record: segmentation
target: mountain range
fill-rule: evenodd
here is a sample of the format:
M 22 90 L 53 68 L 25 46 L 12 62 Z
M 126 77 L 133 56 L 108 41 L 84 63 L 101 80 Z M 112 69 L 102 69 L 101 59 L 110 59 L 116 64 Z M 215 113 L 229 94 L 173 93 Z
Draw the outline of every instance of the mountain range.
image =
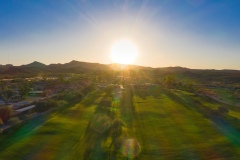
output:
M 41 72 L 42 73 L 76 73 L 88 70 L 106 70 L 110 69 L 108 65 L 101 64 L 95 63 L 91 63 L 75 61 L 74 60 L 70 62 L 63 64 L 57 63 L 59 64 L 54 64 L 46 65 L 40 62 L 35 61 L 29 64 L 18 66 L 14 66 L 10 64 L 4 65 L 0 65 L 0 74 L 5 74 L 9 75 L 35 73 Z
M 196 79 L 214 80 L 214 79 L 218 80 L 221 79 L 225 81 L 233 81 L 240 82 L 240 70 L 217 70 L 211 69 L 207 70 L 201 69 L 192 69 L 180 67 L 174 67 L 154 68 L 141 66 L 131 65 L 109 64 L 104 64 L 84 62 L 74 60 L 70 62 L 62 64 L 58 63 L 59 64 L 54 64 L 46 65 L 40 62 L 35 61 L 29 64 L 18 66 L 14 66 L 10 64 L 4 65 L 0 65 L 0 76 L 4 77 L 8 77 L 22 75 L 35 75 L 57 73 L 86 73 L 92 71 L 103 71 L 127 69 L 132 70 L 140 70 L 152 75 L 160 75 L 164 76 L 170 74 L 179 75 L 183 77 L 188 77 Z
M 39 72 L 45 72 L 52 73 L 50 72 L 59 73 L 75 73 L 84 72 L 90 70 L 120 70 L 124 68 L 133 69 L 152 69 L 154 68 L 139 66 L 131 65 L 111 64 L 102 64 L 96 63 L 82 62 L 74 60 L 70 62 L 62 64 L 58 63 L 56 64 L 52 64 L 46 65 L 40 62 L 35 61 L 29 64 L 18 66 L 14 66 L 10 64 L 4 65 L 0 65 L 0 74 L 6 74 L 10 75 L 26 73 Z

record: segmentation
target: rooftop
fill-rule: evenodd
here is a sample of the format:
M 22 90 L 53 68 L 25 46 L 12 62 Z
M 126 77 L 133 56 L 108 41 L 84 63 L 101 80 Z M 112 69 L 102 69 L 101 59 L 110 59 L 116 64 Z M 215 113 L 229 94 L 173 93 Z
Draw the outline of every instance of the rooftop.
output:
M 36 107 L 34 106 L 36 105 L 32 105 L 30 106 L 16 110 L 14 111 L 19 112 L 23 112 L 29 110 Z

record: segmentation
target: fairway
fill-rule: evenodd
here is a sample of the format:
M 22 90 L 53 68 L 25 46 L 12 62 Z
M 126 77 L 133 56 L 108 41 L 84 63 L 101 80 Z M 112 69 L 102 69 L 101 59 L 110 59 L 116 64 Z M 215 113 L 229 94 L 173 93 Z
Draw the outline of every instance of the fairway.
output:
M 233 128 L 225 127 L 223 123 L 218 123 L 212 118 L 205 116 L 202 108 L 207 107 L 214 109 L 221 104 L 199 96 L 185 92 L 177 91 L 168 91 L 158 88 L 139 88 L 127 87 L 122 91 L 118 109 L 116 110 L 118 118 L 125 122 L 125 126 L 128 138 L 133 138 L 139 141 L 141 148 L 141 152 L 135 159 L 148 160 L 152 160 L 192 159 L 238 159 L 240 154 L 239 131 Z M 91 120 L 96 113 L 96 108 L 99 104 L 102 98 L 108 94 L 104 91 L 95 91 L 87 96 L 80 102 L 68 108 L 62 109 L 51 114 L 43 115 L 30 121 L 10 137 L 0 142 L 0 159 L 16 160 L 20 159 L 49 160 L 56 160 L 63 159 L 67 160 L 82 159 L 87 147 L 84 136 Z M 108 147 L 111 142 L 107 140 L 103 143 L 98 142 L 102 146 L 102 150 L 94 151 L 92 159 L 107 159 L 108 155 Z M 230 114 L 238 118 L 239 110 L 230 109 Z M 117 159 L 126 159 L 119 150 L 117 154 Z M 88 143 L 92 143 L 91 139 Z
M 86 97 L 82 102 L 74 105 L 69 108 L 65 109 L 48 116 L 45 115 L 35 120 L 35 119 L 31 121 L 23 127 L 16 132 L 12 137 L 7 140 L 1 142 L 1 146 L 0 159 L 16 160 L 19 159 L 37 159 L 41 160 L 44 159 L 48 160 L 53 159 L 78 159 L 83 154 L 84 148 L 80 148 L 85 131 L 90 120 L 95 110 L 96 104 L 97 106 L 104 93 L 100 92 L 94 92 Z M 42 123 L 38 123 L 39 119 L 44 119 Z
M 223 133 L 220 128 L 209 119 L 205 117 L 193 108 L 197 106 L 189 106 L 186 101 L 179 102 L 180 95 L 193 99 L 191 96 L 183 93 L 178 93 L 179 98 L 173 97 L 168 93 L 157 88 L 158 89 L 153 89 L 143 90 L 135 89 L 134 95 L 135 119 L 134 117 L 136 131 L 136 135 L 140 141 L 143 147 L 141 155 L 141 159 L 238 159 L 240 148 L 239 144 L 236 144 Z M 205 100 L 200 97 L 196 97 L 203 101 Z M 225 131 L 229 133 L 231 131 Z

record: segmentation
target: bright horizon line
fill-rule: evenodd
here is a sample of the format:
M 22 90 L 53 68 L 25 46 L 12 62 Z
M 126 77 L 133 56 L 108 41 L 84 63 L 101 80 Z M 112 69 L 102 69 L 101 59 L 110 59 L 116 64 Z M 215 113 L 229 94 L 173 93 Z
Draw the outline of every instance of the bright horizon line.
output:
M 140 67 L 153 68 L 155 69 L 160 68 L 177 68 L 177 67 L 189 69 L 202 70 L 231 70 L 240 71 L 239 69 L 232 69 L 224 68 L 220 69 L 212 68 L 193 68 L 182 66 L 160 66 L 156 67 L 152 66 L 147 66 L 135 64 L 129 64 L 113 63 L 106 63 L 94 62 L 86 61 L 72 60 L 68 62 L 51 63 L 46 63 L 35 60 L 31 62 L 30 63 L 18 65 L 10 64 L 0 64 L 0 66 L 8 65 L 12 65 L 18 67 L 23 66 L 21 65 L 26 65 L 36 62 L 41 63 L 45 65 L 58 64 L 64 64 L 69 63 L 73 61 L 81 62 L 86 63 L 93 63 L 107 65 L 111 65 L 113 64 L 127 66 L 136 66 Z

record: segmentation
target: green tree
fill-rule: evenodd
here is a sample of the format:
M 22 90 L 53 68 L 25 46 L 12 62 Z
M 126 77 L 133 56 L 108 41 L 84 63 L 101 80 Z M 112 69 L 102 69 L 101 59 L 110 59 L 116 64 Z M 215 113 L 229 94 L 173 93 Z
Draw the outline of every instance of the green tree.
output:
M 8 120 L 9 123 L 13 125 L 14 124 L 16 124 L 20 122 L 19 118 L 15 117 L 11 118 Z
M 59 106 L 57 101 L 52 99 L 50 99 L 46 101 L 46 104 L 47 108 L 54 108 Z
M 68 102 L 64 100 L 60 100 L 56 103 L 58 103 L 58 106 L 61 106 L 59 107 L 64 106 L 68 104 Z
M 50 109 L 50 108 L 54 108 L 59 106 L 59 105 L 58 101 L 51 99 L 50 99 L 46 101 L 40 101 L 35 104 L 36 107 L 35 108 L 37 112 L 44 112 Z
M 6 106 L 2 106 L 1 108 L 0 106 L 0 119 L 4 122 L 6 122 L 11 116 L 13 112 L 13 109 L 10 107 Z
M 26 81 L 22 83 L 19 87 L 19 93 L 22 98 L 23 98 L 27 97 L 28 93 L 30 90 L 29 83 Z
M 163 85 L 167 87 L 168 88 L 172 88 L 176 86 L 176 82 L 175 77 L 174 75 L 169 75 L 165 77 L 163 81 Z
M 3 125 L 4 124 L 1 118 L 0 119 L 0 125 Z
M 35 104 L 35 108 L 37 112 L 43 112 L 47 110 L 48 109 L 45 101 L 40 101 Z
M 112 98 L 108 97 L 109 98 L 104 98 L 101 100 L 98 108 L 102 110 L 109 110 L 112 105 Z
M 229 109 L 227 107 L 223 106 L 219 106 L 218 109 L 218 113 L 222 114 L 223 115 L 224 115 L 229 113 Z
M 9 89 L 5 90 L 2 92 L 2 94 L 4 98 L 4 99 L 9 100 L 13 95 L 13 91 Z

